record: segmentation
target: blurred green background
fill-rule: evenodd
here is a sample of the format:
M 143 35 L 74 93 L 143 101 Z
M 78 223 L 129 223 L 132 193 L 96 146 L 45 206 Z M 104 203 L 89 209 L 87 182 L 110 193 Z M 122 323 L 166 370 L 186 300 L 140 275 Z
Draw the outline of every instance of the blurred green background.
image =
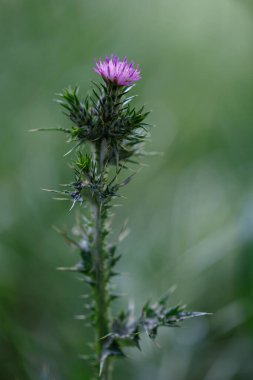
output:
M 164 155 L 144 159 L 147 165 L 123 192 L 126 197 L 114 220 L 115 228 L 128 218 L 131 234 L 120 247 L 125 256 L 119 266 L 124 273 L 119 282 L 119 290 L 127 294 L 121 304 L 126 305 L 128 297 L 134 299 L 138 310 L 148 296 L 154 299 L 174 284 L 178 286 L 171 303 L 187 302 L 188 309 L 214 312 L 212 317 L 189 321 L 180 329 L 163 329 L 159 335 L 159 346 L 144 339 L 143 352 L 129 351 L 127 361 L 117 361 L 115 379 L 128 380 L 248 380 L 253 378 L 253 109 L 253 4 L 251 0 L 117 0 L 42 0 L 0 0 L 0 29 L 1 57 L 0 64 L 1 130 L 0 171 L 0 380 L 7 380 L 82 380 L 91 378 L 90 367 L 77 356 L 88 351 L 86 345 L 92 337 L 91 331 L 73 317 L 82 311 L 83 284 L 72 274 L 56 272 L 55 267 L 76 263 L 76 255 L 52 229 L 52 225 L 71 227 L 75 212 L 68 214 L 68 204 L 53 201 L 41 188 L 53 188 L 72 179 L 67 158 L 62 157 L 68 148 L 62 135 L 55 133 L 32 134 L 27 132 L 31 128 L 48 128 L 69 125 L 53 100 L 54 94 L 69 84 L 80 84 L 83 95 L 89 90 L 91 80 L 98 79 L 92 69 L 96 58 L 112 52 L 134 59 L 143 68 L 143 79 L 134 90 L 140 95 L 135 103 L 153 110 L 149 120 L 157 126 L 152 132 L 152 140 L 146 148 L 151 151 L 163 151 Z

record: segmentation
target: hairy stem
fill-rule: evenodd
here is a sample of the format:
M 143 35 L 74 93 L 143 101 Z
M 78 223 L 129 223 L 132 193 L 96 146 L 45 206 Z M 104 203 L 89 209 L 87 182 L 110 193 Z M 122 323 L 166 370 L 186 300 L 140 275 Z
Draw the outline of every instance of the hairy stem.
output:
M 97 200 L 95 207 L 95 256 L 96 288 L 95 286 L 97 316 L 96 320 L 97 340 L 97 351 L 98 361 L 100 360 L 102 353 L 104 341 L 104 337 L 109 333 L 108 302 L 108 293 L 105 272 L 104 241 L 104 234 L 103 215 L 105 211 L 102 200 Z M 104 159 L 106 146 L 104 141 L 97 144 L 95 153 L 97 168 L 97 173 L 100 178 L 102 185 L 105 173 Z M 99 378 L 102 380 L 109 380 L 110 374 L 110 369 L 108 363 L 104 367 L 102 376 Z

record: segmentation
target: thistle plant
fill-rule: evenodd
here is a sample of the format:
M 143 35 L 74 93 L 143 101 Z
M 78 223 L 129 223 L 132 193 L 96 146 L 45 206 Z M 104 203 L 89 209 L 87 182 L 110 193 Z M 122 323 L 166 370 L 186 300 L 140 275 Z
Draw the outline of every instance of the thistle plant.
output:
M 94 340 L 88 358 L 94 366 L 94 379 L 112 380 L 113 358 L 125 356 L 124 347 L 130 346 L 140 349 L 141 334 L 145 331 L 152 340 L 156 339 L 158 328 L 162 326 L 174 327 L 186 319 L 203 315 L 207 313 L 186 311 L 183 305 L 168 306 L 170 292 L 155 302 L 149 301 L 145 303 L 139 316 L 134 315 L 132 306 L 113 316 L 111 312 L 111 304 L 118 296 L 114 291 L 112 280 L 116 274 L 115 268 L 121 256 L 118 250 L 118 242 L 112 241 L 110 222 L 115 199 L 121 196 L 121 188 L 127 185 L 134 176 L 128 167 L 138 166 L 139 158 L 145 154 L 143 145 L 149 134 L 150 125 L 146 121 L 148 114 L 143 107 L 137 109 L 132 103 L 136 95 L 128 95 L 141 78 L 141 69 L 132 62 L 128 62 L 127 58 L 120 60 L 115 54 L 97 62 L 94 71 L 99 74 L 101 80 L 97 83 L 93 82 L 92 92 L 83 99 L 79 95 L 78 87 L 68 88 L 58 95 L 58 102 L 71 122 L 70 128 L 57 128 L 57 130 L 66 134 L 68 142 L 72 143 L 71 149 L 68 153 L 73 156 L 71 163 L 71 169 L 73 173 L 73 181 L 60 190 L 47 190 L 56 193 L 58 198 L 71 201 L 71 210 L 76 205 L 82 210 L 72 233 L 60 232 L 71 245 L 75 247 L 79 255 L 79 261 L 71 268 L 60 267 L 60 270 L 80 273 L 88 286 L 89 291 L 85 296 L 86 302 L 85 313 L 78 318 L 87 319 L 94 331 Z

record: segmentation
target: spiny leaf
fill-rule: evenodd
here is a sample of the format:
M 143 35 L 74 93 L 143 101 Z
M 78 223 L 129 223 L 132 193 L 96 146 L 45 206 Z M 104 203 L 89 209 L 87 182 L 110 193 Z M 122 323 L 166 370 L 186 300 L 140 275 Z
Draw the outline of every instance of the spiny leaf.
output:
M 63 128 L 59 127 L 55 128 L 42 128 L 30 129 L 29 132 L 47 131 L 58 131 L 66 133 L 71 133 L 70 129 Z
M 202 312 L 192 312 L 184 311 L 185 307 L 186 306 L 178 305 L 168 308 L 167 302 L 169 295 L 164 295 L 158 302 L 151 304 L 149 300 L 144 306 L 142 310 L 142 314 L 139 321 L 140 326 L 142 326 L 147 333 L 151 339 L 155 339 L 157 335 L 158 328 L 162 326 L 166 326 L 173 327 L 177 326 L 182 321 L 189 318 L 198 317 L 208 315 L 208 313 Z
M 102 374 L 105 363 L 108 358 L 113 356 L 114 357 L 125 357 L 125 356 L 119 345 L 116 341 L 109 339 L 106 338 L 104 343 L 102 353 L 100 357 L 100 365 L 99 376 L 103 375 Z

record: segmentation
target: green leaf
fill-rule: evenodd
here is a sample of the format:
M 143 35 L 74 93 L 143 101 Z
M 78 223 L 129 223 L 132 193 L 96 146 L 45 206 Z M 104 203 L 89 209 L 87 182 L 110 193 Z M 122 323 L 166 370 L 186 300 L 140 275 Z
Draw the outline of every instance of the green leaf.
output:
M 168 308 L 168 303 L 169 293 L 163 297 L 156 303 L 151 304 L 149 301 L 144 306 L 142 310 L 142 314 L 139 322 L 146 332 L 151 339 L 155 339 L 157 335 L 158 328 L 162 326 L 175 327 L 179 325 L 179 323 L 189 318 L 204 316 L 210 314 L 203 312 L 198 312 L 184 311 L 185 307 L 186 306 L 178 305 Z

